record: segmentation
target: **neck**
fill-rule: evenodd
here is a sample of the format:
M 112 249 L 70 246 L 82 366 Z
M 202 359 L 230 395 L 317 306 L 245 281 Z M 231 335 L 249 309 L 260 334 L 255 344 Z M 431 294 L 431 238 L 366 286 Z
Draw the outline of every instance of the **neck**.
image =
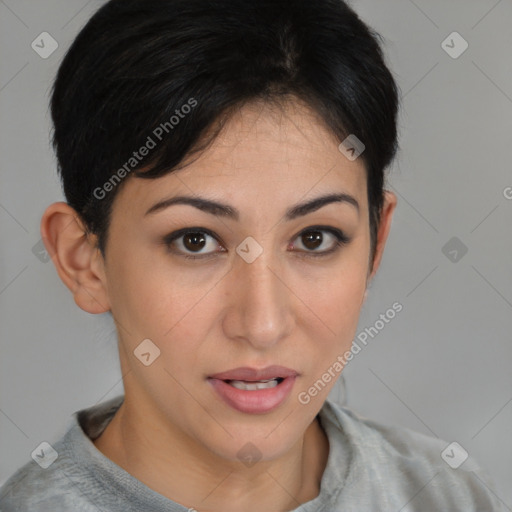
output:
M 315 418 L 291 450 L 278 459 L 259 462 L 253 466 L 240 468 L 240 463 L 223 459 L 197 443 L 184 433 L 170 428 L 155 428 L 154 423 L 141 414 L 125 400 L 100 437 L 94 441 L 95 446 L 107 457 L 150 488 L 171 500 L 188 507 L 193 507 L 202 512 L 237 512 L 241 510 L 249 512 L 268 510 L 290 511 L 302 504 L 315 498 L 320 493 L 320 483 L 327 461 L 329 446 L 327 438 L 317 418 Z

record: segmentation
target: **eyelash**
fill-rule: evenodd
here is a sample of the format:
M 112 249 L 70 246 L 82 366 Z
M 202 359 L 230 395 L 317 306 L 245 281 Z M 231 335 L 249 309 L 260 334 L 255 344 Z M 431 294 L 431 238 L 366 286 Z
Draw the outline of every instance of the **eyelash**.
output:
M 308 251 L 301 251 L 301 257 L 313 257 L 311 258 L 325 257 L 339 250 L 341 246 L 348 244 L 352 240 L 339 229 L 325 226 L 311 226 L 298 233 L 294 239 L 298 238 L 306 233 L 318 231 L 321 232 L 327 232 L 333 235 L 336 239 L 333 248 L 322 252 Z M 205 234 L 219 241 L 219 237 L 211 231 L 205 228 L 196 227 L 198 228 L 185 228 L 166 235 L 161 242 L 170 250 L 171 246 L 173 242 L 189 234 Z M 171 251 L 187 259 L 195 260 L 211 258 L 220 252 L 226 251 L 220 251 L 197 256 L 180 253 L 176 251 Z

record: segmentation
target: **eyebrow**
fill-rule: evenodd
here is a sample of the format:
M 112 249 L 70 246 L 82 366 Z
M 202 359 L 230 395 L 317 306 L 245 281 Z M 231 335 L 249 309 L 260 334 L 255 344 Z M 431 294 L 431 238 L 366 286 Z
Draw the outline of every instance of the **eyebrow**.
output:
M 145 214 L 145 216 L 161 211 L 173 205 L 182 204 L 189 205 L 207 213 L 232 219 L 238 221 L 240 217 L 240 212 L 235 208 L 229 205 L 200 197 L 184 196 L 177 196 L 175 197 L 166 199 L 159 202 L 150 207 Z M 284 215 L 285 220 L 290 221 L 301 216 L 304 216 L 325 206 L 332 203 L 344 203 L 352 205 L 356 209 L 359 215 L 360 209 L 358 201 L 351 195 L 344 193 L 340 193 L 321 196 L 306 202 L 297 204 L 289 208 Z

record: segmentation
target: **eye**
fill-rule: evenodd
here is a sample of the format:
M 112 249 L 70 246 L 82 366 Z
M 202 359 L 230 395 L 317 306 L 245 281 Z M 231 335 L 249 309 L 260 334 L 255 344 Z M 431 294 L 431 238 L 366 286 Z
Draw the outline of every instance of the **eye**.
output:
M 206 228 L 195 227 L 193 228 L 187 228 L 176 231 L 164 237 L 163 242 L 166 247 L 172 252 L 189 259 L 199 259 L 211 257 L 220 252 L 227 252 L 219 242 L 219 237 Z M 344 245 L 350 242 L 350 239 L 340 230 L 336 228 L 323 226 L 312 226 L 302 231 L 296 238 L 305 249 L 298 250 L 306 256 L 317 257 L 326 256 L 334 252 Z M 327 245 L 323 250 L 318 250 L 318 248 Z M 328 233 L 327 237 L 322 233 Z M 291 245 L 295 248 L 295 244 Z
M 218 240 L 217 236 L 209 230 L 197 227 L 199 228 L 187 228 L 171 233 L 164 238 L 163 242 L 171 251 L 179 254 L 189 259 L 199 259 L 213 256 L 215 252 L 227 252 L 214 240 Z M 210 247 L 210 252 L 202 249 Z M 214 249 L 222 249 L 216 251 Z
M 336 251 L 342 246 L 350 242 L 350 240 L 340 229 L 324 226 L 312 226 L 301 232 L 296 238 L 305 249 L 299 252 L 305 252 L 304 256 L 311 256 L 313 257 L 326 256 Z M 326 238 L 322 233 L 326 233 L 329 235 L 326 242 Z M 324 250 L 318 250 L 319 246 L 321 249 L 323 245 Z

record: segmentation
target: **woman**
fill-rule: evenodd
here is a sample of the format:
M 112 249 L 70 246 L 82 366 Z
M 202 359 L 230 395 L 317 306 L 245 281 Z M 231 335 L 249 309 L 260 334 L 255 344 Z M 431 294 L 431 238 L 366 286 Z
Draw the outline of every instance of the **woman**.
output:
M 373 31 L 341 0 L 248 1 L 244 0 L 111 0 L 104 5 L 79 33 L 58 71 L 51 102 L 55 147 L 67 202 L 57 202 L 47 208 L 41 222 L 42 237 L 59 275 L 80 308 L 89 313 L 111 312 L 116 325 L 125 394 L 77 412 L 68 433 L 53 446 L 42 446 L 38 464 L 26 464 L 4 485 L 1 496 L 1 510 L 162 511 L 364 511 L 501 510 L 484 477 L 449 467 L 440 456 L 447 443 L 405 429 L 385 427 L 326 399 L 349 356 L 366 290 L 379 266 L 396 204 L 396 195 L 384 189 L 384 173 L 397 151 L 398 91 Z

